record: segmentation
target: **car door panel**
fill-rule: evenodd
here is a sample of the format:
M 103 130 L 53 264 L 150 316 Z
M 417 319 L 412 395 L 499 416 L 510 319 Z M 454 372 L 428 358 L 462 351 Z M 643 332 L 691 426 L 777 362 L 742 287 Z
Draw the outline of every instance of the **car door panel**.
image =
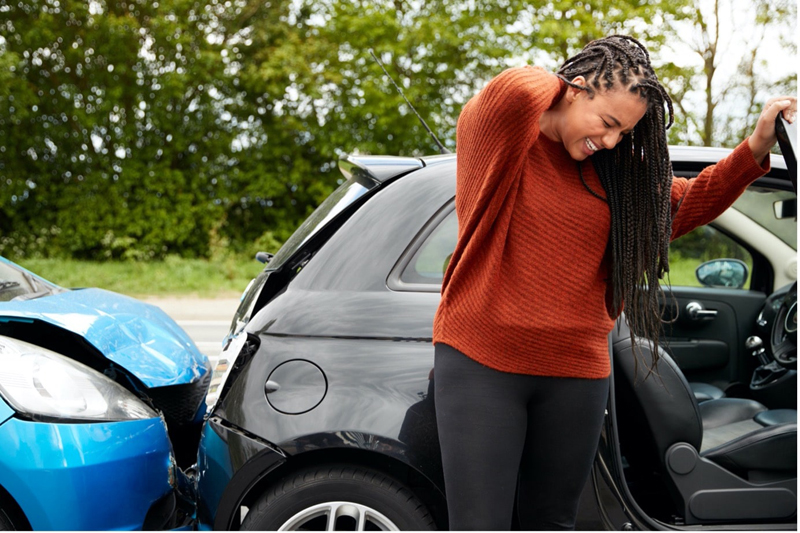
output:
M 752 333 L 756 318 L 766 297 L 762 292 L 713 288 L 673 287 L 669 297 L 666 315 L 678 318 L 673 322 L 664 324 L 664 347 L 683 371 L 689 381 L 700 381 L 713 384 L 725 389 L 736 383 L 747 383 L 753 366 L 745 347 L 745 341 Z M 704 310 L 714 310 L 718 313 L 712 318 L 693 319 L 686 307 L 693 302 L 699 303 Z

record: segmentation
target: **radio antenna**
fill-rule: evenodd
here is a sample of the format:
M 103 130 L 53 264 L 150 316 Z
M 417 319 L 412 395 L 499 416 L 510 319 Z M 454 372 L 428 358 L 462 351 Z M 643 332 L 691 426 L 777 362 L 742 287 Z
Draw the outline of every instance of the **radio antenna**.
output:
M 382 63 L 374 53 L 370 47 L 369 52 L 382 69 L 383 71 L 411 109 L 419 119 L 428 133 L 429 133 L 439 148 L 441 154 L 450 154 L 451 152 L 446 148 L 443 145 L 428 126 L 424 119 L 420 115 L 390 75 Z

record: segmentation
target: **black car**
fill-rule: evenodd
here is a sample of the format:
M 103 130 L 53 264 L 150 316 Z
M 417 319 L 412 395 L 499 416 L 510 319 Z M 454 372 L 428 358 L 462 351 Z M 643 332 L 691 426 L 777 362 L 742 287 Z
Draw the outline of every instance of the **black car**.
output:
M 421 158 L 350 156 L 339 163 L 346 180 L 308 219 L 273 258 L 244 292 L 210 388 L 208 418 L 201 440 L 198 463 L 198 518 L 200 529 L 445 529 L 448 525 L 434 409 L 432 324 L 444 271 L 456 242 L 457 226 L 454 207 L 456 157 L 445 155 Z M 671 288 L 665 311 L 679 318 L 665 327 L 659 379 L 635 377 L 628 333 L 616 330 L 609 342 L 614 371 L 605 424 L 590 482 L 584 492 L 577 527 L 620 529 L 796 529 L 796 193 L 783 159 L 772 155 L 772 172 L 755 182 L 735 205 L 708 227 L 696 229 L 684 250 L 724 250 L 724 256 L 700 261 L 695 282 Z M 675 174 L 692 177 L 730 152 L 722 149 L 677 147 L 670 150 Z

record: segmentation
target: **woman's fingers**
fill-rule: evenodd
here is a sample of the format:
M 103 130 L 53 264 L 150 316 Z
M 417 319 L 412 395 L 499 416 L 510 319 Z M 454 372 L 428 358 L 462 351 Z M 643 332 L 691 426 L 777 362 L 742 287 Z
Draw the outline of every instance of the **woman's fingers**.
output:
M 768 114 L 768 118 L 774 121 L 779 112 L 783 111 L 783 117 L 791 123 L 795 119 L 797 108 L 797 100 L 791 97 L 779 97 L 765 110 Z
M 789 101 L 789 105 L 783 109 L 783 117 L 790 123 L 794 123 L 797 113 L 797 103 L 796 99 L 793 101 Z
M 756 125 L 755 129 L 748 142 L 756 160 L 761 163 L 777 140 L 775 128 L 775 121 L 779 113 L 783 112 L 783 117 L 790 122 L 794 122 L 797 112 L 797 101 L 796 97 L 790 96 L 780 96 L 768 100 L 764 107 Z

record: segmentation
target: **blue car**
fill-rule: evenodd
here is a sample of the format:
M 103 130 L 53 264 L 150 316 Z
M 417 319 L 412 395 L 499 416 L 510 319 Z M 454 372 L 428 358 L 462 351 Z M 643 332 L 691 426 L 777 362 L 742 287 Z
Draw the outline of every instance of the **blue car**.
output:
M 160 309 L 112 292 L 96 289 L 66 290 L 0 257 L 0 529 L 67 530 L 154 530 L 192 528 L 194 512 L 191 481 L 185 472 L 195 461 L 199 434 L 206 408 L 204 400 L 210 376 L 210 364 L 183 330 Z

